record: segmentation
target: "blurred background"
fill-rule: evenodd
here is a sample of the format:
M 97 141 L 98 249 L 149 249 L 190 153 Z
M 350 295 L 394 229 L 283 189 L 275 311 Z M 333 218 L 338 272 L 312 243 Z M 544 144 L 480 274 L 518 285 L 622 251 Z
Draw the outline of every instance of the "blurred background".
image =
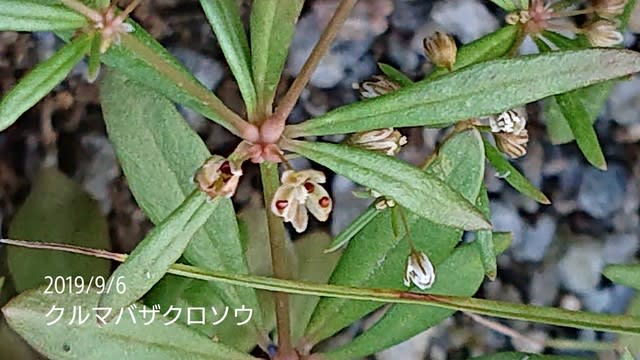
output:
M 528 106 L 530 139 L 528 154 L 513 163 L 552 200 L 552 206 L 541 205 L 516 193 L 488 167 L 485 180 L 490 191 L 492 218 L 496 230 L 513 232 L 513 246 L 499 258 L 498 280 L 484 283 L 477 296 L 500 300 L 609 313 L 624 313 L 630 306 L 635 293 L 600 276 L 604 264 L 637 261 L 639 256 L 640 98 L 640 77 L 618 83 L 595 125 L 610 169 L 605 173 L 588 165 L 574 144 L 552 145 L 545 131 L 545 121 L 540 103 Z M 5 236 L 13 218 L 28 194 L 41 166 L 56 166 L 96 199 L 107 219 L 114 252 L 130 252 L 152 226 L 134 201 L 105 132 L 100 106 L 98 84 L 87 84 L 85 62 L 76 67 L 68 79 L 0 136 L 0 223 Z M 452 34 L 461 45 L 495 30 L 504 23 L 504 12 L 490 2 L 481 0 L 361 0 L 313 77 L 291 117 L 291 122 L 298 122 L 359 99 L 353 85 L 379 73 L 377 62 L 389 63 L 418 80 L 432 68 L 423 52 L 422 39 L 438 29 Z M 202 81 L 233 109 L 243 114 L 241 97 L 197 0 L 146 0 L 132 15 Z M 513 340 L 459 314 L 409 341 L 370 358 L 374 359 L 460 359 L 501 350 L 538 351 L 531 342 Z M 4 93 L 34 65 L 50 56 L 62 43 L 51 33 L 32 34 L 1 32 L 0 37 L 0 92 Z M 307 0 L 291 47 L 284 86 L 296 75 L 331 15 L 338 0 Z M 336 202 L 329 224 L 312 223 L 311 227 L 336 234 L 370 203 L 351 195 L 357 187 L 344 177 L 330 176 L 329 186 Z M 621 341 L 611 335 L 587 330 L 576 330 L 511 321 L 502 323 L 532 338 L 560 337 L 584 341 Z M 181 109 L 188 123 L 203 137 L 212 152 L 227 155 L 238 142 L 227 131 L 192 111 Z M 409 139 L 400 156 L 411 163 L 420 164 L 434 149 L 444 132 L 440 130 L 413 128 L 401 130 Z M 238 210 L 260 206 L 262 197 L 256 167 L 248 167 L 235 200 Z M 0 328 L 0 359 L 38 358 L 2 324 Z M 636 8 L 623 44 L 638 51 L 637 34 L 640 30 L 640 9 Z M 374 321 L 367 318 L 328 341 L 341 342 L 353 337 Z M 522 44 L 522 53 L 537 52 L 532 42 Z M 566 354 L 594 354 L 573 350 L 556 350 Z M 244 14 L 247 19 L 250 1 L 243 1 Z M 613 353 L 603 352 L 599 357 L 612 359 Z M 341 137 L 330 137 L 326 140 L 341 141 Z M 4 292 L 2 302 L 11 294 Z M 640 312 L 640 300 L 634 304 Z

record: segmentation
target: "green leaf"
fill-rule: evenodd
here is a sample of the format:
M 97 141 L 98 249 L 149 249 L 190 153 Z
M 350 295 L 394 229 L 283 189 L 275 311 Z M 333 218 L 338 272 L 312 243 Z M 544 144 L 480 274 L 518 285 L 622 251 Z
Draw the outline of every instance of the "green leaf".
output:
M 113 291 L 104 293 L 100 299 L 100 306 L 114 309 L 121 309 L 140 299 L 146 293 L 162 278 L 170 266 L 178 260 L 188 245 L 192 237 L 207 220 L 216 209 L 217 199 L 209 204 L 207 200 L 207 195 L 196 189 L 192 194 L 164 220 L 153 229 L 132 252 L 124 263 L 119 266 L 108 280 L 113 283 L 121 279 L 126 286 L 126 292 Z
M 606 171 L 607 165 L 594 128 L 592 124 L 592 118 L 585 108 L 577 99 L 576 94 L 569 93 L 567 94 L 556 95 L 556 100 L 563 115 L 567 121 L 577 142 L 578 146 L 588 161 L 594 166 Z
M 294 32 L 296 23 L 304 4 L 304 0 L 283 0 L 279 1 L 265 0 L 255 0 L 252 4 L 252 8 L 250 20 L 251 40 L 251 50 L 253 77 L 257 93 L 261 104 L 262 111 L 271 112 L 271 106 L 287 57 L 289 48 Z
M 59 4 L 51 3 L 52 4 L 35 1 L 17 0 L 2 0 L 0 3 L 0 31 L 29 31 L 27 32 L 44 31 L 69 30 L 82 28 L 88 24 L 87 19 L 83 16 L 72 10 Z
M 398 237 L 393 234 L 391 211 L 378 211 L 376 217 L 352 238 L 331 278 L 330 284 L 374 287 L 403 288 L 402 281 L 409 249 L 404 226 Z M 473 129 L 453 136 L 443 145 L 434 161 L 429 166 L 427 171 L 448 184 L 469 199 L 475 199 L 479 192 L 484 172 L 482 144 L 479 134 Z M 305 338 L 310 344 L 314 344 L 340 330 L 381 305 L 369 302 L 355 302 L 342 299 L 323 298 L 319 303 L 306 330 Z M 409 212 L 407 218 L 415 246 L 420 250 L 426 252 L 436 268 L 451 252 L 460 239 L 462 231 L 438 225 Z
M 544 355 L 527 353 L 519 352 L 503 352 L 479 357 L 475 357 L 471 360 L 585 360 L 581 357 L 567 356 L 560 356 Z
M 98 78 L 101 62 L 100 56 L 101 56 L 100 48 L 102 43 L 102 37 L 98 34 L 94 34 L 93 38 L 88 59 L 88 80 L 91 84 Z
M 236 0 L 200 0 L 200 3 L 210 23 L 229 66 L 235 78 L 247 108 L 248 114 L 253 114 L 256 110 L 257 105 L 256 92 L 252 78 L 250 53 L 249 46 L 239 12 L 238 3 Z
M 522 194 L 542 204 L 550 204 L 549 199 L 525 178 L 516 168 L 512 166 L 508 160 L 504 158 L 500 151 L 485 139 L 484 140 L 485 153 L 487 158 L 491 164 L 496 170 L 498 176 L 506 181 L 515 189 Z
M 355 236 L 369 223 L 377 216 L 380 210 L 376 209 L 374 205 L 371 205 L 352 222 L 335 237 L 324 251 L 326 253 L 334 252 L 340 248 Z
M 360 184 L 392 198 L 400 204 L 419 215 L 436 223 L 467 230 L 487 229 L 491 226 L 484 216 L 470 202 L 455 191 L 447 184 L 428 172 L 424 172 L 395 158 L 369 151 L 345 145 L 315 142 L 292 141 L 289 150 L 296 152 Z
M 111 70 L 106 73 L 101 83 L 101 102 L 108 133 L 126 177 L 130 188 L 139 205 L 152 222 L 159 224 L 179 205 L 194 188 L 190 180 L 195 172 L 210 155 L 206 146 L 200 138 L 186 123 L 170 101 L 151 90 L 130 80 L 125 76 Z M 228 199 L 220 199 L 217 209 L 201 230 L 195 234 L 183 256 L 191 263 L 201 268 L 247 274 L 248 270 L 238 232 L 238 227 L 232 202 Z M 237 288 L 223 284 L 210 283 L 228 305 L 234 307 L 246 306 L 258 310 L 258 301 L 254 289 Z M 260 312 L 255 310 L 251 324 L 259 329 L 263 326 Z
M 477 234 L 474 243 L 479 253 L 486 276 L 491 280 L 495 280 L 497 273 L 496 253 L 493 240 L 493 232 L 486 230 L 482 230 L 475 233 Z M 481 188 L 480 193 L 476 202 L 477 206 L 484 214 L 488 218 L 490 218 L 490 205 L 487 191 L 483 184 Z
M 326 254 L 322 251 L 329 243 L 331 237 L 324 233 L 311 233 L 294 242 L 295 252 L 298 264 L 295 279 L 305 281 L 324 284 L 328 281 L 341 255 L 339 251 L 331 254 Z M 290 298 L 290 318 L 293 320 L 291 324 L 291 336 L 294 343 L 302 336 L 316 306 L 321 297 L 315 296 L 293 295 Z
M 221 100 L 205 87 L 176 59 L 160 44 L 138 24 L 130 20 L 126 22 L 134 26 L 134 32 L 122 34 L 120 46 L 111 46 L 101 59 L 104 63 L 115 68 L 133 80 L 164 95 L 173 101 L 186 106 L 201 114 L 233 132 L 235 127 L 232 123 L 232 119 L 242 120 L 224 105 Z
M 105 249 L 110 249 L 107 223 L 100 210 L 98 203 L 92 199 L 77 185 L 56 169 L 44 168 L 40 172 L 26 201 L 18 211 L 10 225 L 9 232 L 10 237 L 23 240 L 53 242 Z M 16 291 L 21 292 L 50 282 L 44 277 L 53 277 L 81 276 L 88 285 L 91 277 L 101 276 L 106 278 L 110 272 L 110 263 L 105 260 L 91 259 L 74 254 L 52 253 L 48 251 L 11 247 L 7 251 L 7 262 Z
M 34 105 L 40 100 L 64 79 L 73 68 L 83 57 L 85 53 L 89 48 L 92 39 L 86 35 L 82 35 L 58 51 L 50 58 L 39 64 L 19 81 L 0 101 L 0 132 L 10 126 L 26 111 Z
M 207 282 L 167 274 L 145 297 L 145 303 L 149 306 L 158 305 L 163 309 L 167 309 L 171 306 L 184 309 L 177 318 L 179 322 L 211 339 L 215 338 L 221 343 L 246 352 L 252 351 L 256 344 L 256 339 L 250 326 L 237 326 L 238 320 L 234 319 L 234 309 L 228 307 Z M 205 323 L 201 325 L 199 315 L 197 311 L 190 314 L 184 310 L 191 308 L 207 308 L 204 319 Z M 222 320 L 226 310 L 228 315 Z M 212 313 L 214 308 L 217 313 Z
M 588 50 L 556 52 L 533 56 L 527 56 L 504 60 L 496 60 L 470 66 L 433 81 L 422 81 L 382 96 L 341 107 L 322 116 L 297 125 L 289 126 L 286 132 L 289 137 L 346 133 L 389 127 L 421 126 L 444 127 L 464 119 L 494 114 L 553 95 L 634 73 L 640 70 L 640 54 L 625 50 L 603 49 L 588 49 Z
M 491 2 L 492 2 L 500 7 L 506 11 L 513 11 L 517 9 L 518 9 L 518 0 L 491 0 Z
M 383 63 L 378 63 L 380 70 L 388 77 L 402 86 L 408 86 L 413 84 L 414 82 L 403 73 L 399 70 L 398 70 L 391 66 Z
M 323 355 L 322 359 L 350 359 L 361 358 L 373 353 L 383 350 L 408 339 L 437 324 L 454 313 L 454 311 L 440 308 L 409 305 L 392 305 L 386 312 L 383 317 L 370 328 L 347 345 Z M 478 252 L 472 244 L 467 244 L 455 250 L 445 261 L 435 268 L 436 274 L 436 281 L 427 293 L 466 296 L 471 296 L 478 290 L 484 277 L 483 264 Z M 496 248 L 501 252 L 508 248 L 511 241 L 511 235 L 507 233 L 495 233 Z
M 620 355 L 620 360 L 635 360 L 632 354 L 631 353 L 628 348 L 625 348 L 622 352 L 621 357 Z
M 150 320 L 151 313 L 147 313 L 147 319 L 142 319 L 141 304 L 134 310 L 136 314 L 136 324 L 132 321 L 127 311 L 118 324 L 109 323 L 100 327 L 96 321 L 94 310 L 99 297 L 96 293 L 82 294 L 44 294 L 41 288 L 23 294 L 13 300 L 2 309 L 9 325 L 40 353 L 51 359 L 98 359 L 110 360 L 133 359 L 216 359 L 245 360 L 254 358 L 216 342 L 179 323 L 164 325 L 172 319 L 161 316 L 168 309 L 162 309 L 150 324 L 142 325 Z M 89 316 L 81 326 L 78 319 L 73 317 L 79 307 L 81 312 L 80 316 Z M 59 321 L 49 326 L 46 324 L 55 320 L 61 311 L 49 312 L 55 309 L 64 309 Z
M 620 344 L 630 349 L 634 354 L 639 355 L 640 353 L 640 335 L 624 334 L 620 336 L 619 341 Z M 628 307 L 626 313 L 629 316 L 633 316 L 640 317 L 640 293 L 636 292 L 636 293 Z
M 603 274 L 612 281 L 619 284 L 633 288 L 640 291 L 640 264 L 615 264 L 613 265 L 609 265 L 604 268 Z
M 494 32 L 482 37 L 463 46 L 458 50 L 455 63 L 451 69 L 454 71 L 482 62 L 500 58 L 509 53 L 512 49 L 521 33 L 517 26 L 506 26 L 499 29 Z M 450 73 L 449 69 L 443 68 L 437 68 L 426 77 L 427 80 L 433 80 Z

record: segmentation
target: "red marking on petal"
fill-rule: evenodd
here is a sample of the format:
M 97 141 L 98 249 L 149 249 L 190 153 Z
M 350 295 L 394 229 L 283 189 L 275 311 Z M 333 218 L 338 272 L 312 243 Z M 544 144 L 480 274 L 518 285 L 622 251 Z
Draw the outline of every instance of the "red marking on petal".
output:
M 230 166 L 229 161 L 226 161 L 222 163 L 219 170 L 220 170 L 220 172 L 227 175 L 232 175 Z
M 315 188 L 314 184 L 310 183 L 311 182 L 307 182 L 303 184 L 308 193 L 312 193 L 313 192 Z
M 276 208 L 281 211 L 285 209 L 288 205 L 290 203 L 286 200 L 277 200 L 275 206 L 276 204 Z
M 325 196 L 319 200 L 319 205 L 324 208 L 326 208 L 330 206 L 331 204 L 331 200 L 329 197 Z

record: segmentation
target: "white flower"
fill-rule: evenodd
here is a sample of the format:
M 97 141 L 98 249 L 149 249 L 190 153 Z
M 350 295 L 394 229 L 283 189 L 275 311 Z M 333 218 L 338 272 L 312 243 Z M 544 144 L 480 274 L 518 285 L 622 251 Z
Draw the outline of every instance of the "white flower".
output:
M 423 43 L 426 55 L 428 56 L 433 64 L 439 67 L 444 67 L 451 71 L 452 67 L 456 60 L 457 52 L 457 46 L 452 36 L 448 34 L 437 31 L 433 36 L 424 39 Z
M 404 278 L 404 285 L 408 287 L 410 286 L 412 281 L 418 288 L 424 290 L 430 288 L 433 284 L 435 280 L 435 273 L 434 268 L 427 255 L 423 252 L 412 251 L 408 257 L 407 261 L 405 277 Z
M 228 198 L 232 196 L 235 192 L 239 183 L 240 178 L 243 174 L 242 169 L 232 162 L 218 155 L 212 155 L 197 171 L 194 177 L 194 182 L 196 182 L 201 190 L 212 198 L 219 196 L 223 196 Z
M 375 130 L 357 133 L 351 136 L 347 141 L 347 143 L 353 146 L 368 150 L 382 153 L 391 156 L 396 155 L 401 149 L 401 147 L 407 143 L 407 139 L 398 131 L 391 128 L 384 129 Z
M 515 110 L 509 110 L 502 113 L 497 116 L 493 116 L 489 118 L 489 122 L 492 132 L 497 133 L 501 132 L 506 133 L 513 133 L 518 134 L 525 128 L 526 124 L 526 117 L 520 114 Z
M 282 175 L 281 180 L 282 184 L 277 190 L 271 204 L 271 209 L 274 214 L 283 218 L 285 222 L 290 222 L 297 232 L 302 232 L 306 229 L 308 222 L 308 215 L 307 210 L 311 212 L 319 221 L 326 221 L 332 209 L 332 201 L 327 192 L 320 184 L 326 182 L 325 176 L 322 172 L 314 170 L 307 170 L 299 171 L 287 170 Z
M 628 0 L 594 0 L 592 6 L 597 15 L 603 18 L 612 19 L 623 14 L 627 1 Z

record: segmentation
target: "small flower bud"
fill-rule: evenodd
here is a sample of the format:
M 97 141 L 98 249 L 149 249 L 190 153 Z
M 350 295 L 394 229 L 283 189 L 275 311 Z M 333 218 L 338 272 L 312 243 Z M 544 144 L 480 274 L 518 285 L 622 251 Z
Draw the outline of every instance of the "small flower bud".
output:
M 527 151 L 527 146 L 529 138 L 527 129 L 522 129 L 518 134 L 514 133 L 494 133 L 494 138 L 496 142 L 496 146 L 504 153 L 513 159 L 526 155 Z
M 374 130 L 370 131 L 357 133 L 350 136 L 347 142 L 350 145 L 364 149 L 381 153 L 391 156 L 395 155 L 400 151 L 401 147 L 407 143 L 407 139 L 398 131 L 391 128 L 387 128 L 385 129 Z
M 435 280 L 435 273 L 434 268 L 425 252 L 417 252 L 412 250 L 407 260 L 406 269 L 404 279 L 404 285 L 408 287 L 410 286 L 412 282 L 419 288 L 423 290 L 430 288 L 433 284 Z
M 593 0 L 592 6 L 596 14 L 601 17 L 607 19 L 613 19 L 623 14 L 627 1 L 628 0 Z
M 509 110 L 502 113 L 497 116 L 493 116 L 489 118 L 489 122 L 492 132 L 497 133 L 501 132 L 508 133 L 513 133 L 517 134 L 525 128 L 526 124 L 526 117 L 522 115 L 516 110 Z
M 505 22 L 510 25 L 515 25 L 519 23 L 524 24 L 528 22 L 531 18 L 531 16 L 528 11 L 524 10 L 519 10 L 521 11 L 515 11 L 510 13 L 505 16 Z
M 439 67 L 444 67 L 451 70 L 456 60 L 457 52 L 457 46 L 454 40 L 450 35 L 437 31 L 432 37 L 424 39 L 424 48 L 427 56 L 431 59 L 432 63 Z
M 587 38 L 591 45 L 598 47 L 612 47 L 619 44 L 623 41 L 623 35 L 618 29 L 618 25 L 614 22 L 607 20 L 598 20 L 587 27 L 584 31 Z
M 200 190 L 206 193 L 211 198 L 222 196 L 229 198 L 234 194 L 237 188 L 240 178 L 243 174 L 241 168 L 230 161 L 218 155 L 214 155 L 207 160 L 197 171 L 194 177 L 194 182 L 199 185 Z
M 372 80 L 363 82 L 361 85 L 355 84 L 354 88 L 359 90 L 360 94 L 363 98 L 372 98 L 386 94 L 394 91 L 400 88 L 399 84 L 391 80 L 385 76 L 379 75 L 372 76 Z

